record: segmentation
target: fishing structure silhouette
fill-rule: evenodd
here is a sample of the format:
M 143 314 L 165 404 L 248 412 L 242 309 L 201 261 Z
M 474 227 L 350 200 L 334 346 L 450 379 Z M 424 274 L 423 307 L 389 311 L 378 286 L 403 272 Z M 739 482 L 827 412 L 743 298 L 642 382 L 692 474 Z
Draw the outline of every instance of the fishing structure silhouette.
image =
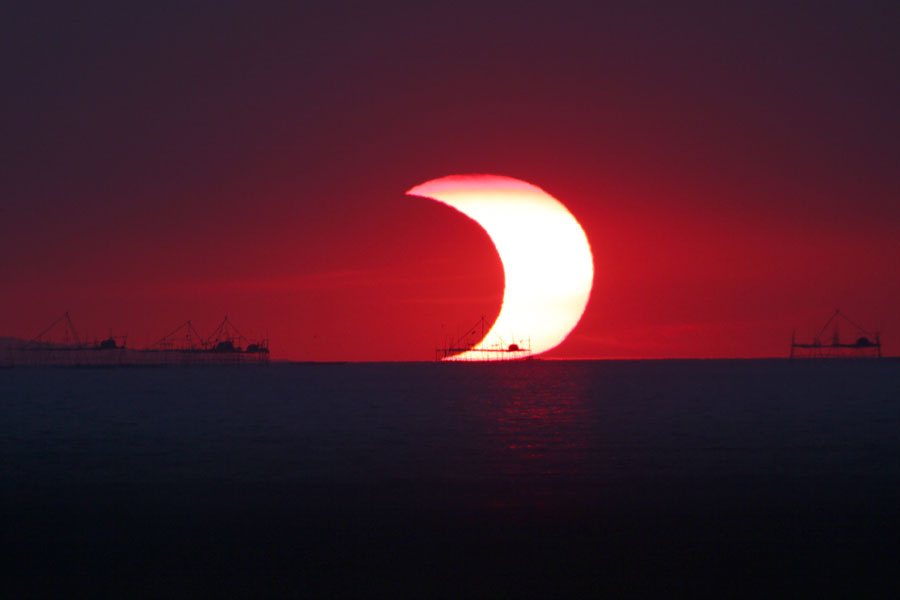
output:
M 190 319 L 146 348 L 127 348 L 127 335 L 113 335 L 111 331 L 106 339 L 87 341 L 77 330 L 68 312 L 66 312 L 29 341 L 21 340 L 8 348 L 8 366 L 200 366 L 266 364 L 270 359 L 268 334 L 264 338 L 252 340 L 243 335 L 226 316 L 209 336 L 200 336 Z
M 532 354 L 530 339 L 517 341 L 513 338 L 508 344 L 498 336 L 494 343 L 488 343 L 486 339 L 487 323 L 483 315 L 473 326 L 467 329 L 465 333 L 450 341 L 435 350 L 435 361 L 453 360 L 463 353 L 469 353 L 466 358 L 456 358 L 456 360 L 468 362 L 503 361 L 530 358 Z
M 871 333 L 842 313 L 837 308 L 822 328 L 813 338 L 812 342 L 797 342 L 796 333 L 792 334 L 791 347 L 789 358 L 882 358 L 882 348 L 879 332 Z M 845 343 L 841 342 L 838 325 L 841 320 L 853 327 L 856 333 L 856 340 L 851 343 Z M 830 327 L 832 327 L 831 339 L 823 344 L 823 336 Z

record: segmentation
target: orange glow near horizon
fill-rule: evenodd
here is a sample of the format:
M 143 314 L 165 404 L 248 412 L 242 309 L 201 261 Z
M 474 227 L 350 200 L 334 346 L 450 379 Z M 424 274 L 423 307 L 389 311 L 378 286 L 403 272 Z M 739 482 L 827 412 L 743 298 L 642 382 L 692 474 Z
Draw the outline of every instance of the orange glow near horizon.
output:
M 437 200 L 461 212 L 481 225 L 494 243 L 503 265 L 505 280 L 503 302 L 499 316 L 485 337 L 469 351 L 453 356 L 448 360 L 477 360 L 481 358 L 480 350 L 530 342 L 531 355 L 545 352 L 561 344 L 579 322 L 590 296 L 594 271 L 590 246 L 582 227 L 564 205 L 538 187 L 514 178 L 492 175 L 454 175 L 430 181 L 410 189 L 407 194 Z

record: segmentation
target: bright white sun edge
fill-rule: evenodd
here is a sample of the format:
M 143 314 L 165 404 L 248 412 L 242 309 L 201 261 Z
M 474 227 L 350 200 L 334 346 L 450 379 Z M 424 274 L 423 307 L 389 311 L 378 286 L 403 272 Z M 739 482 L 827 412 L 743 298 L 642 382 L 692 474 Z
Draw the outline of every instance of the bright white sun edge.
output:
M 478 223 L 490 237 L 501 259 L 505 280 L 502 306 L 497 319 L 481 341 L 467 351 L 448 357 L 444 360 L 485 360 L 485 352 L 519 340 L 530 340 L 530 356 L 543 353 L 561 344 L 581 320 L 591 293 L 594 272 L 592 255 L 586 235 L 579 223 L 562 203 L 538 187 L 519 179 L 495 175 L 453 175 L 426 182 L 411 189 L 406 194 L 439 201 L 461 212 Z

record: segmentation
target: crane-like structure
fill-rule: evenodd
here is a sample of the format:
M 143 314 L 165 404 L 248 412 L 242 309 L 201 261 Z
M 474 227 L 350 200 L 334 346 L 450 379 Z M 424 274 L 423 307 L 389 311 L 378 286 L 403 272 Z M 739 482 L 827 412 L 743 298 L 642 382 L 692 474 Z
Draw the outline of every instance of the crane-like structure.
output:
M 508 344 L 498 337 L 496 341 L 491 343 L 484 339 L 489 328 L 483 314 L 480 319 L 462 335 L 439 348 L 435 352 L 436 361 L 453 360 L 455 356 L 468 353 L 467 358 L 461 360 L 472 362 L 507 360 L 513 360 L 530 357 L 532 353 L 530 339 L 517 341 L 512 339 Z
M 31 343 L 43 345 L 60 345 L 70 347 L 80 348 L 82 344 L 79 334 L 73 323 L 68 311 L 54 321 L 31 340 Z M 62 324 L 62 335 L 58 338 L 51 334 L 57 331 L 59 324 Z
M 790 358 L 882 358 L 882 348 L 879 332 L 871 333 L 837 309 L 810 342 L 797 342 L 795 332 L 792 336 Z M 856 340 L 849 343 L 840 341 L 839 322 L 844 322 L 850 325 L 855 331 Z M 831 337 L 827 339 L 826 334 L 831 327 Z
M 127 335 L 114 336 L 111 330 L 107 338 L 90 342 L 76 329 L 67 311 L 30 340 L 9 348 L 9 365 L 29 366 L 162 366 L 169 365 L 190 366 L 264 364 L 269 363 L 269 337 L 252 340 L 243 335 L 226 316 L 210 336 L 202 336 L 189 319 L 148 347 L 142 348 L 126 348 Z

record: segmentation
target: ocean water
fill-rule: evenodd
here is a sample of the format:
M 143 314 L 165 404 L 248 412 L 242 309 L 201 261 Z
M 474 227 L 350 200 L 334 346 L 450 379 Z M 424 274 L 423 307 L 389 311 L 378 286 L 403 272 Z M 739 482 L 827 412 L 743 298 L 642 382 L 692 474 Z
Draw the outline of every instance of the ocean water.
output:
M 484 364 L 274 364 L 263 367 L 56 369 L 0 369 L 0 493 L 3 595 L 61 597 L 370 597 L 387 593 L 400 597 L 569 597 L 587 595 L 677 597 L 711 591 L 724 596 L 823 591 L 857 597 L 884 595 L 897 588 L 900 547 L 900 360 L 866 361 L 536 361 Z

